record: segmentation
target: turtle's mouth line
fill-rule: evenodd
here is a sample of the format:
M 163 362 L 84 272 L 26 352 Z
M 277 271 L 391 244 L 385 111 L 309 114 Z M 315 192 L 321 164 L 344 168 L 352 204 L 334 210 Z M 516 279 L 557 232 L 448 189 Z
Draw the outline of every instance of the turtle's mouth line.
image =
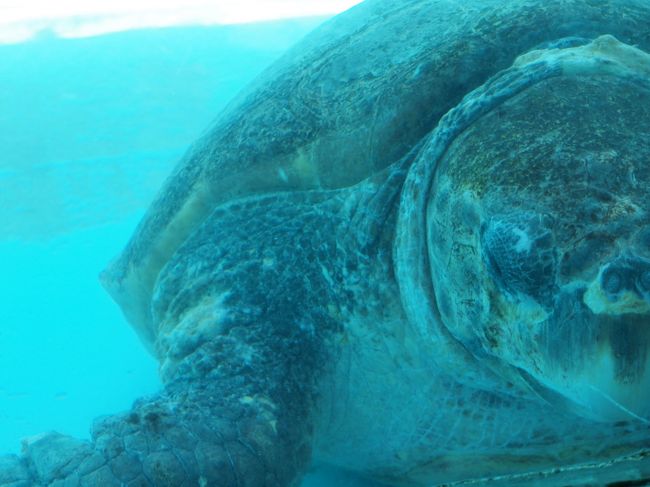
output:
M 557 289 L 551 306 L 544 309 L 545 313 L 532 313 L 531 299 L 512 302 L 499 301 L 502 310 L 511 311 L 503 316 L 507 322 L 500 325 L 501 333 L 496 336 L 501 359 L 515 366 L 521 376 L 535 394 L 558 409 L 598 422 L 634 421 L 650 425 L 650 313 L 594 313 L 584 298 L 589 286 L 574 282 Z M 509 355 L 508 350 L 521 350 L 517 355 Z
M 650 417 L 646 418 L 635 413 L 626 407 L 610 395 L 593 385 L 588 385 L 589 389 L 599 396 L 605 401 L 612 405 L 616 409 L 620 411 L 624 416 L 628 416 L 630 418 L 644 423 L 650 425 Z
M 550 338 L 548 346 L 553 348 L 553 342 L 564 342 L 572 345 L 564 350 L 575 357 L 575 352 L 580 351 L 582 360 L 573 362 L 583 364 L 583 368 L 588 368 L 590 362 L 596 361 L 604 354 L 609 355 L 614 363 L 616 379 L 627 384 L 634 383 L 644 372 L 650 346 L 650 313 L 620 312 L 621 307 L 599 312 L 594 312 L 588 301 L 589 289 L 584 289 L 564 294 L 556 301 L 556 309 L 550 317 L 547 332 Z M 629 309 L 638 309 L 638 305 Z M 571 366 L 570 361 L 566 365 Z M 552 351 L 549 347 L 548 352 Z
M 593 418 L 606 421 L 635 420 L 650 424 L 650 313 L 594 313 L 584 300 L 585 288 L 578 290 L 574 289 L 557 295 L 555 310 L 543 327 L 542 338 L 538 343 L 543 363 L 538 369 L 543 383 L 590 413 Z

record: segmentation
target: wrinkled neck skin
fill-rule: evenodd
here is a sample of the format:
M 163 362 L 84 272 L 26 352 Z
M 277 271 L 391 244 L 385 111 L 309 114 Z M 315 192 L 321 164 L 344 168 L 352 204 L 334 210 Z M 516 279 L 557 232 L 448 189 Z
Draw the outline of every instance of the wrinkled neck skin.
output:
M 634 424 L 622 423 L 601 428 L 592 421 L 575 415 L 566 404 L 565 398 L 492 355 L 471 350 L 448 330 L 437 308 L 433 292 L 425 298 L 417 294 L 419 318 L 428 316 L 430 331 L 425 337 L 419 323 L 409 316 L 409 301 L 399 280 L 398 219 L 400 208 L 398 202 L 404 179 L 403 168 L 424 152 L 418 149 L 385 174 L 356 186 L 343 197 L 337 214 L 350 224 L 340 227 L 334 238 L 338 243 L 342 260 L 331 265 L 349 270 L 335 287 L 349 305 L 340 310 L 341 332 L 333 335 L 327 349 L 332 351 L 331 366 L 321 384 L 315 423 L 314 461 L 366 473 L 391 485 L 415 486 L 500 475 L 518 475 L 527 472 L 546 472 L 577 463 L 588 462 L 587 470 L 617 454 L 629 452 L 618 443 L 604 450 L 601 439 L 624 438 L 624 446 L 644 444 L 647 435 Z M 413 274 L 423 276 L 430 272 L 428 263 Z
M 650 131 L 650 56 L 605 35 L 593 41 L 530 52 L 470 95 L 445 116 L 422 148 L 405 181 L 396 231 L 394 252 L 395 272 L 405 315 L 422 342 L 430 345 L 436 370 L 452 379 L 466 397 L 475 391 L 492 397 L 496 405 L 473 408 L 487 430 L 498 431 L 499 420 L 521 429 L 501 444 L 497 434 L 488 443 L 480 433 L 474 447 L 486 462 L 515 461 L 515 445 L 528 455 L 527 467 L 590 462 L 649 448 L 648 429 L 650 418 L 650 352 L 650 246 L 647 195 L 650 184 L 648 135 Z M 456 452 L 460 456 L 472 449 L 470 437 Z

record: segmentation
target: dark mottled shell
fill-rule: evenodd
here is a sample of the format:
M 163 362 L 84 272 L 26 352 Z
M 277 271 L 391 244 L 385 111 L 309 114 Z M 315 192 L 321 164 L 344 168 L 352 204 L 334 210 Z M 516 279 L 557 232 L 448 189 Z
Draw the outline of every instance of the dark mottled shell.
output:
M 216 206 L 238 197 L 264 192 L 343 187 L 356 183 L 397 160 L 436 125 L 441 116 L 494 73 L 509 66 L 517 56 L 544 43 L 571 36 L 591 38 L 610 33 L 623 42 L 647 49 L 650 45 L 650 24 L 650 3 L 640 0 L 407 0 L 369 0 L 327 22 L 291 50 L 232 101 L 207 132 L 188 151 L 168 179 L 121 255 L 102 273 L 102 281 L 146 343 L 151 344 L 157 334 L 150 316 L 150 300 L 158 273 L 179 246 Z

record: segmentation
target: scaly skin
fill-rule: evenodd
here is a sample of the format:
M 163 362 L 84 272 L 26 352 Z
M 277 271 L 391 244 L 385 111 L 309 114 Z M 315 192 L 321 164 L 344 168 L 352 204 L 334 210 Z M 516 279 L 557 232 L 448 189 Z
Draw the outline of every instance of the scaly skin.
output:
M 303 429 L 295 427 L 291 417 L 300 425 L 300 402 L 283 404 L 279 416 L 269 402 L 241 401 L 243 391 L 251 391 L 252 385 L 239 390 L 237 377 L 219 381 L 218 359 L 236 338 L 227 335 L 216 343 L 206 344 L 194 353 L 186 367 L 199 369 L 212 367 L 201 381 L 188 379 L 182 375 L 167 385 L 162 393 L 151 399 L 138 401 L 130 412 L 95 421 L 91 443 L 55 433 L 49 433 L 27 444 L 21 457 L 9 456 L 0 461 L 0 485 L 13 487 L 38 485 L 67 486 L 183 486 L 187 485 L 244 486 L 287 486 L 308 461 L 310 451 L 307 433 L 302 436 Z
M 311 458 L 312 413 L 317 394 L 316 385 L 327 360 L 325 336 L 337 326 L 327 314 L 327 305 L 339 299 L 324 280 L 321 265 L 333 266 L 338 251 L 332 241 L 338 221 L 317 205 L 309 206 L 298 194 L 273 196 L 221 208 L 176 254 L 159 280 L 154 309 L 162 324 L 165 320 L 185 320 L 210 297 L 227 289 L 227 297 L 219 302 L 220 312 L 211 315 L 200 337 L 183 348 L 165 348 L 169 354 L 163 378 L 166 383 L 163 391 L 154 397 L 137 401 L 129 412 L 96 421 L 90 443 L 51 432 L 27 443 L 21 456 L 6 456 L 0 460 L 0 487 L 39 486 L 225 486 L 284 487 L 298 483 Z

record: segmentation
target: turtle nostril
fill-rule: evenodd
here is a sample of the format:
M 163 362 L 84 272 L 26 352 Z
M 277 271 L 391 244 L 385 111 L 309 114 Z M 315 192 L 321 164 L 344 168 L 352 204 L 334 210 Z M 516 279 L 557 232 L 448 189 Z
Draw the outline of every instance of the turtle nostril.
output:
M 622 276 L 618 272 L 614 271 L 610 271 L 605 273 L 602 278 L 602 286 L 605 291 L 612 294 L 616 293 L 620 291 L 622 286 Z

